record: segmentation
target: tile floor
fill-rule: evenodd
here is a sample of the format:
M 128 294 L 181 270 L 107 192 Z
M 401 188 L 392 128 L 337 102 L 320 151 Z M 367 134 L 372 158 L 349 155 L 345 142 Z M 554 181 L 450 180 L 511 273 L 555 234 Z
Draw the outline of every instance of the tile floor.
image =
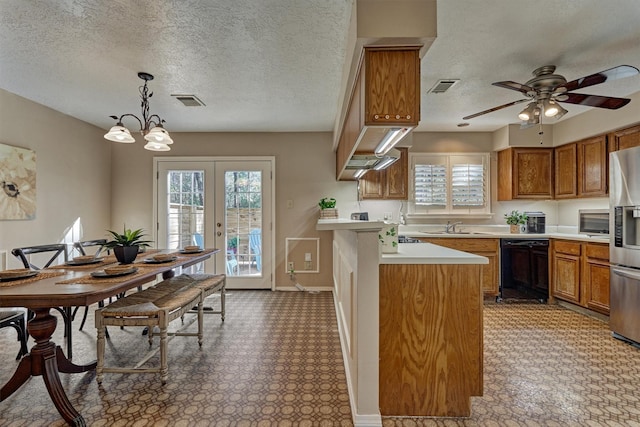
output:
M 195 338 L 177 337 L 169 343 L 169 383 L 163 387 L 156 375 L 106 374 L 102 387 L 97 385 L 93 373 L 62 375 L 62 382 L 73 404 L 84 416 L 90 426 L 352 426 L 352 420 L 331 294 L 258 291 L 229 291 L 227 318 L 223 325 L 217 315 L 206 316 L 205 325 L 208 332 L 202 350 L 198 349 Z M 640 350 L 612 338 L 605 322 L 560 307 L 535 304 L 489 304 L 485 305 L 485 378 L 484 397 L 473 398 L 471 418 L 383 418 L 383 426 L 640 426 Z M 34 378 L 8 399 L 0 403 L 0 426 L 60 426 L 64 424 L 45 392 L 41 378 Z M 138 328 L 110 328 L 111 342 L 106 354 L 113 363 L 125 363 L 148 348 Z M 1 329 L 0 334 L 0 384 L 6 382 L 17 365 L 14 359 L 18 344 L 13 329 Z M 95 359 L 94 330 L 91 316 L 83 332 L 74 331 L 75 362 L 81 363 Z

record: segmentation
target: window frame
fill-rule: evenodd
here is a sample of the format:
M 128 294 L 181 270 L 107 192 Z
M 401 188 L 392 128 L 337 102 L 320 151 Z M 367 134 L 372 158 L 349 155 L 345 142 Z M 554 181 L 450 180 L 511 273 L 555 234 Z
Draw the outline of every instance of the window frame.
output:
M 486 152 L 458 153 L 424 153 L 410 153 L 409 158 L 409 168 L 410 172 L 409 183 L 409 203 L 408 216 L 417 217 L 449 217 L 453 216 L 458 217 L 491 217 L 491 153 Z M 484 169 L 484 200 L 485 202 L 483 207 L 470 207 L 458 206 L 454 207 L 452 201 L 452 172 L 454 164 L 463 164 L 463 160 L 467 160 L 467 163 L 474 164 L 480 164 L 475 162 L 481 162 Z M 417 164 L 436 164 L 440 162 L 445 162 L 446 166 L 446 205 L 440 208 L 436 207 L 430 207 L 416 203 L 415 185 L 416 175 L 415 170 Z

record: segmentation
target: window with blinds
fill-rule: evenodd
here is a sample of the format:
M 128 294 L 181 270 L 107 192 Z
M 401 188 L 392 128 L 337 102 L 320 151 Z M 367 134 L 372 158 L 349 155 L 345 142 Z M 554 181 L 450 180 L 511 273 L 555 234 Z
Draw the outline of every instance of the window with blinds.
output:
M 489 202 L 488 177 L 489 153 L 480 154 L 413 154 L 411 162 L 413 174 L 413 196 L 415 213 L 436 213 L 440 214 L 450 212 L 458 214 L 473 213 L 484 213 L 490 211 Z

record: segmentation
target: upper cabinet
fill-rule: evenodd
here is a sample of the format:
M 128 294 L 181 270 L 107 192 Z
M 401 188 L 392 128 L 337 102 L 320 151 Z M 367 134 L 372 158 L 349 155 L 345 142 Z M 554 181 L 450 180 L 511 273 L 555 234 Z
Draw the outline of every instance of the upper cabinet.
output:
M 554 195 L 553 164 L 553 148 L 509 148 L 498 153 L 498 200 L 503 201 L 517 199 L 552 199 Z
M 603 197 L 607 195 L 607 184 L 608 180 L 607 163 L 608 156 L 606 134 L 594 137 L 556 147 L 554 151 L 555 171 L 555 199 L 590 197 Z
M 577 142 L 577 193 L 578 197 L 605 197 L 608 193 L 608 162 L 607 139 L 605 134 Z
M 400 158 L 390 166 L 385 169 L 378 171 L 373 170 L 366 173 L 359 181 L 359 193 L 361 199 L 408 200 L 408 148 L 397 148 L 401 153 Z
M 640 124 L 635 126 L 631 127 L 614 131 L 610 133 L 608 138 L 609 142 L 609 151 L 615 151 L 622 150 L 628 148 L 640 146 Z
M 346 168 L 349 160 L 356 151 L 360 154 L 373 153 L 377 146 L 392 130 L 399 128 L 410 130 L 417 125 L 420 117 L 420 46 L 403 47 L 365 47 L 363 59 L 357 74 L 342 129 L 340 133 L 336 155 L 336 177 L 340 180 L 354 180 L 355 170 Z
M 554 150 L 555 180 L 555 199 L 572 198 L 577 197 L 578 180 L 577 163 L 577 146 L 575 142 L 557 147 Z
M 364 126 L 374 125 L 415 127 L 418 123 L 420 112 L 419 86 L 420 82 L 420 63 L 418 49 L 365 48 L 365 99 Z

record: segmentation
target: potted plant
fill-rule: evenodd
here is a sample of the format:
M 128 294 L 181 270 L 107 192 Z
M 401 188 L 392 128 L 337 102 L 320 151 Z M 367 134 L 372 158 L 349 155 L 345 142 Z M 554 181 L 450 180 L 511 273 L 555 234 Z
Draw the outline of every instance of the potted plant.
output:
M 141 247 L 148 247 L 151 241 L 143 240 L 145 236 L 142 229 L 132 230 L 124 227 L 122 234 L 111 230 L 107 230 L 110 234 L 112 239 L 105 244 L 105 247 L 113 250 L 117 260 L 122 264 L 130 264 L 135 260 Z
M 231 253 L 236 254 L 237 252 L 238 240 L 238 236 L 234 236 L 229 239 L 227 243 L 227 253 Z
M 509 214 L 505 213 L 504 216 L 507 224 L 510 225 L 510 233 L 520 233 L 520 226 L 525 224 L 528 218 L 527 213 L 521 213 L 516 210 L 512 210 Z
M 321 210 L 320 213 L 320 218 L 323 219 L 331 218 L 336 219 L 338 218 L 338 212 L 336 208 L 335 209 L 336 203 L 336 198 L 331 198 L 326 197 L 322 198 L 318 204 Z

